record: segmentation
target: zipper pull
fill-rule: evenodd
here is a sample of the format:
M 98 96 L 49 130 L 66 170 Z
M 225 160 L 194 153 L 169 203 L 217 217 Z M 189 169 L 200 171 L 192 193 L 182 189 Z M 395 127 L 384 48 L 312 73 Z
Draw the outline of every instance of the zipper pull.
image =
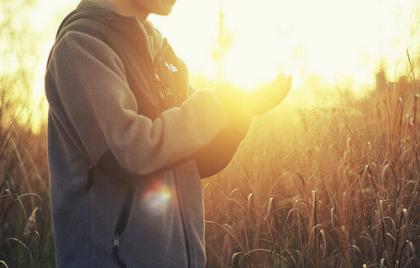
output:
M 127 268 L 127 264 L 120 258 L 119 251 L 119 238 L 117 234 L 115 234 L 115 236 L 113 238 L 113 245 L 112 249 L 113 253 L 113 256 L 115 260 L 119 266 L 121 268 Z
M 118 235 L 115 235 L 113 238 L 113 248 L 119 248 L 119 239 Z

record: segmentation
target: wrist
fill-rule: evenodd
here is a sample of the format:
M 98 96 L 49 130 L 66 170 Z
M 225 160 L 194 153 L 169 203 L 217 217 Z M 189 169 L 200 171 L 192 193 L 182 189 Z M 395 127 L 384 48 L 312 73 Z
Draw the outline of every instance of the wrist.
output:
M 248 93 L 244 91 L 233 89 L 225 89 L 221 90 L 216 90 L 215 93 L 216 95 L 222 103 L 228 113 L 230 119 L 235 121 L 239 119 L 247 118 L 251 118 L 253 116 L 253 112 L 254 108 L 252 96 Z

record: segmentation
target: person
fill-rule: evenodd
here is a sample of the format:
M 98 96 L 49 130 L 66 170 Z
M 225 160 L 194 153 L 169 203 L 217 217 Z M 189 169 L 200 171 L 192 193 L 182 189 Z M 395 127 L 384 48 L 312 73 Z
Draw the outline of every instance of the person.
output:
M 277 89 L 247 93 L 234 89 L 194 90 L 189 84 L 187 67 L 176 55 L 167 41 L 147 18 L 150 13 L 165 15 L 170 13 L 175 0 L 84 0 L 62 21 L 48 60 L 45 77 L 45 93 L 49 104 L 47 141 L 52 215 L 56 267 L 205 267 L 205 260 L 203 199 L 200 179 L 214 175 L 228 165 L 246 134 L 254 117 L 270 110 L 279 104 L 287 92 Z

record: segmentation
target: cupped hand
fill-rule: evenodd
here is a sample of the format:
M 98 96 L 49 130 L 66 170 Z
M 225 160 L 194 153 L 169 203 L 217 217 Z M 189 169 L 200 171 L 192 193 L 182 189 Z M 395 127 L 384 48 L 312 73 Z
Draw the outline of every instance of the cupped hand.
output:
M 292 77 L 278 76 L 275 80 L 254 90 L 246 91 L 233 87 L 224 87 L 213 90 L 219 98 L 221 100 L 231 116 L 235 117 L 242 116 L 251 116 L 264 114 L 279 105 L 287 95 L 291 87 Z
M 250 91 L 247 96 L 249 105 L 251 110 L 251 113 L 255 115 L 260 115 L 265 113 L 271 110 L 279 105 L 284 99 L 288 94 L 291 88 L 292 77 L 279 76 L 269 84 L 262 86 L 254 91 Z

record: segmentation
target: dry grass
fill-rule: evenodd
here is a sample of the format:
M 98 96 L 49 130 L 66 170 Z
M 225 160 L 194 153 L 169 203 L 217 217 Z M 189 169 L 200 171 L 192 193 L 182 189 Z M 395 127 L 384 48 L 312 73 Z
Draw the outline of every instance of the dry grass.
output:
M 419 87 L 409 79 L 398 84 L 389 84 L 361 102 L 345 96 L 335 107 L 303 109 L 281 108 L 256 120 L 250 132 L 230 166 L 217 176 L 203 181 L 206 210 L 206 236 L 208 267 L 418 267 L 420 263 L 420 197 L 419 118 Z M 53 267 L 53 247 L 49 211 L 48 178 L 45 149 L 45 132 L 35 136 L 27 127 L 14 123 L 19 115 L 5 97 L 1 104 L 0 155 L 0 267 Z
M 412 82 L 402 80 L 398 84 L 389 84 L 363 101 L 344 100 L 335 107 L 314 109 L 304 111 L 283 109 L 259 119 L 243 144 L 238 155 L 226 171 L 205 182 L 207 250 L 209 267 L 418 267 L 420 263 L 420 207 L 419 188 L 420 178 L 419 137 L 420 125 L 418 118 L 420 101 L 419 88 Z

